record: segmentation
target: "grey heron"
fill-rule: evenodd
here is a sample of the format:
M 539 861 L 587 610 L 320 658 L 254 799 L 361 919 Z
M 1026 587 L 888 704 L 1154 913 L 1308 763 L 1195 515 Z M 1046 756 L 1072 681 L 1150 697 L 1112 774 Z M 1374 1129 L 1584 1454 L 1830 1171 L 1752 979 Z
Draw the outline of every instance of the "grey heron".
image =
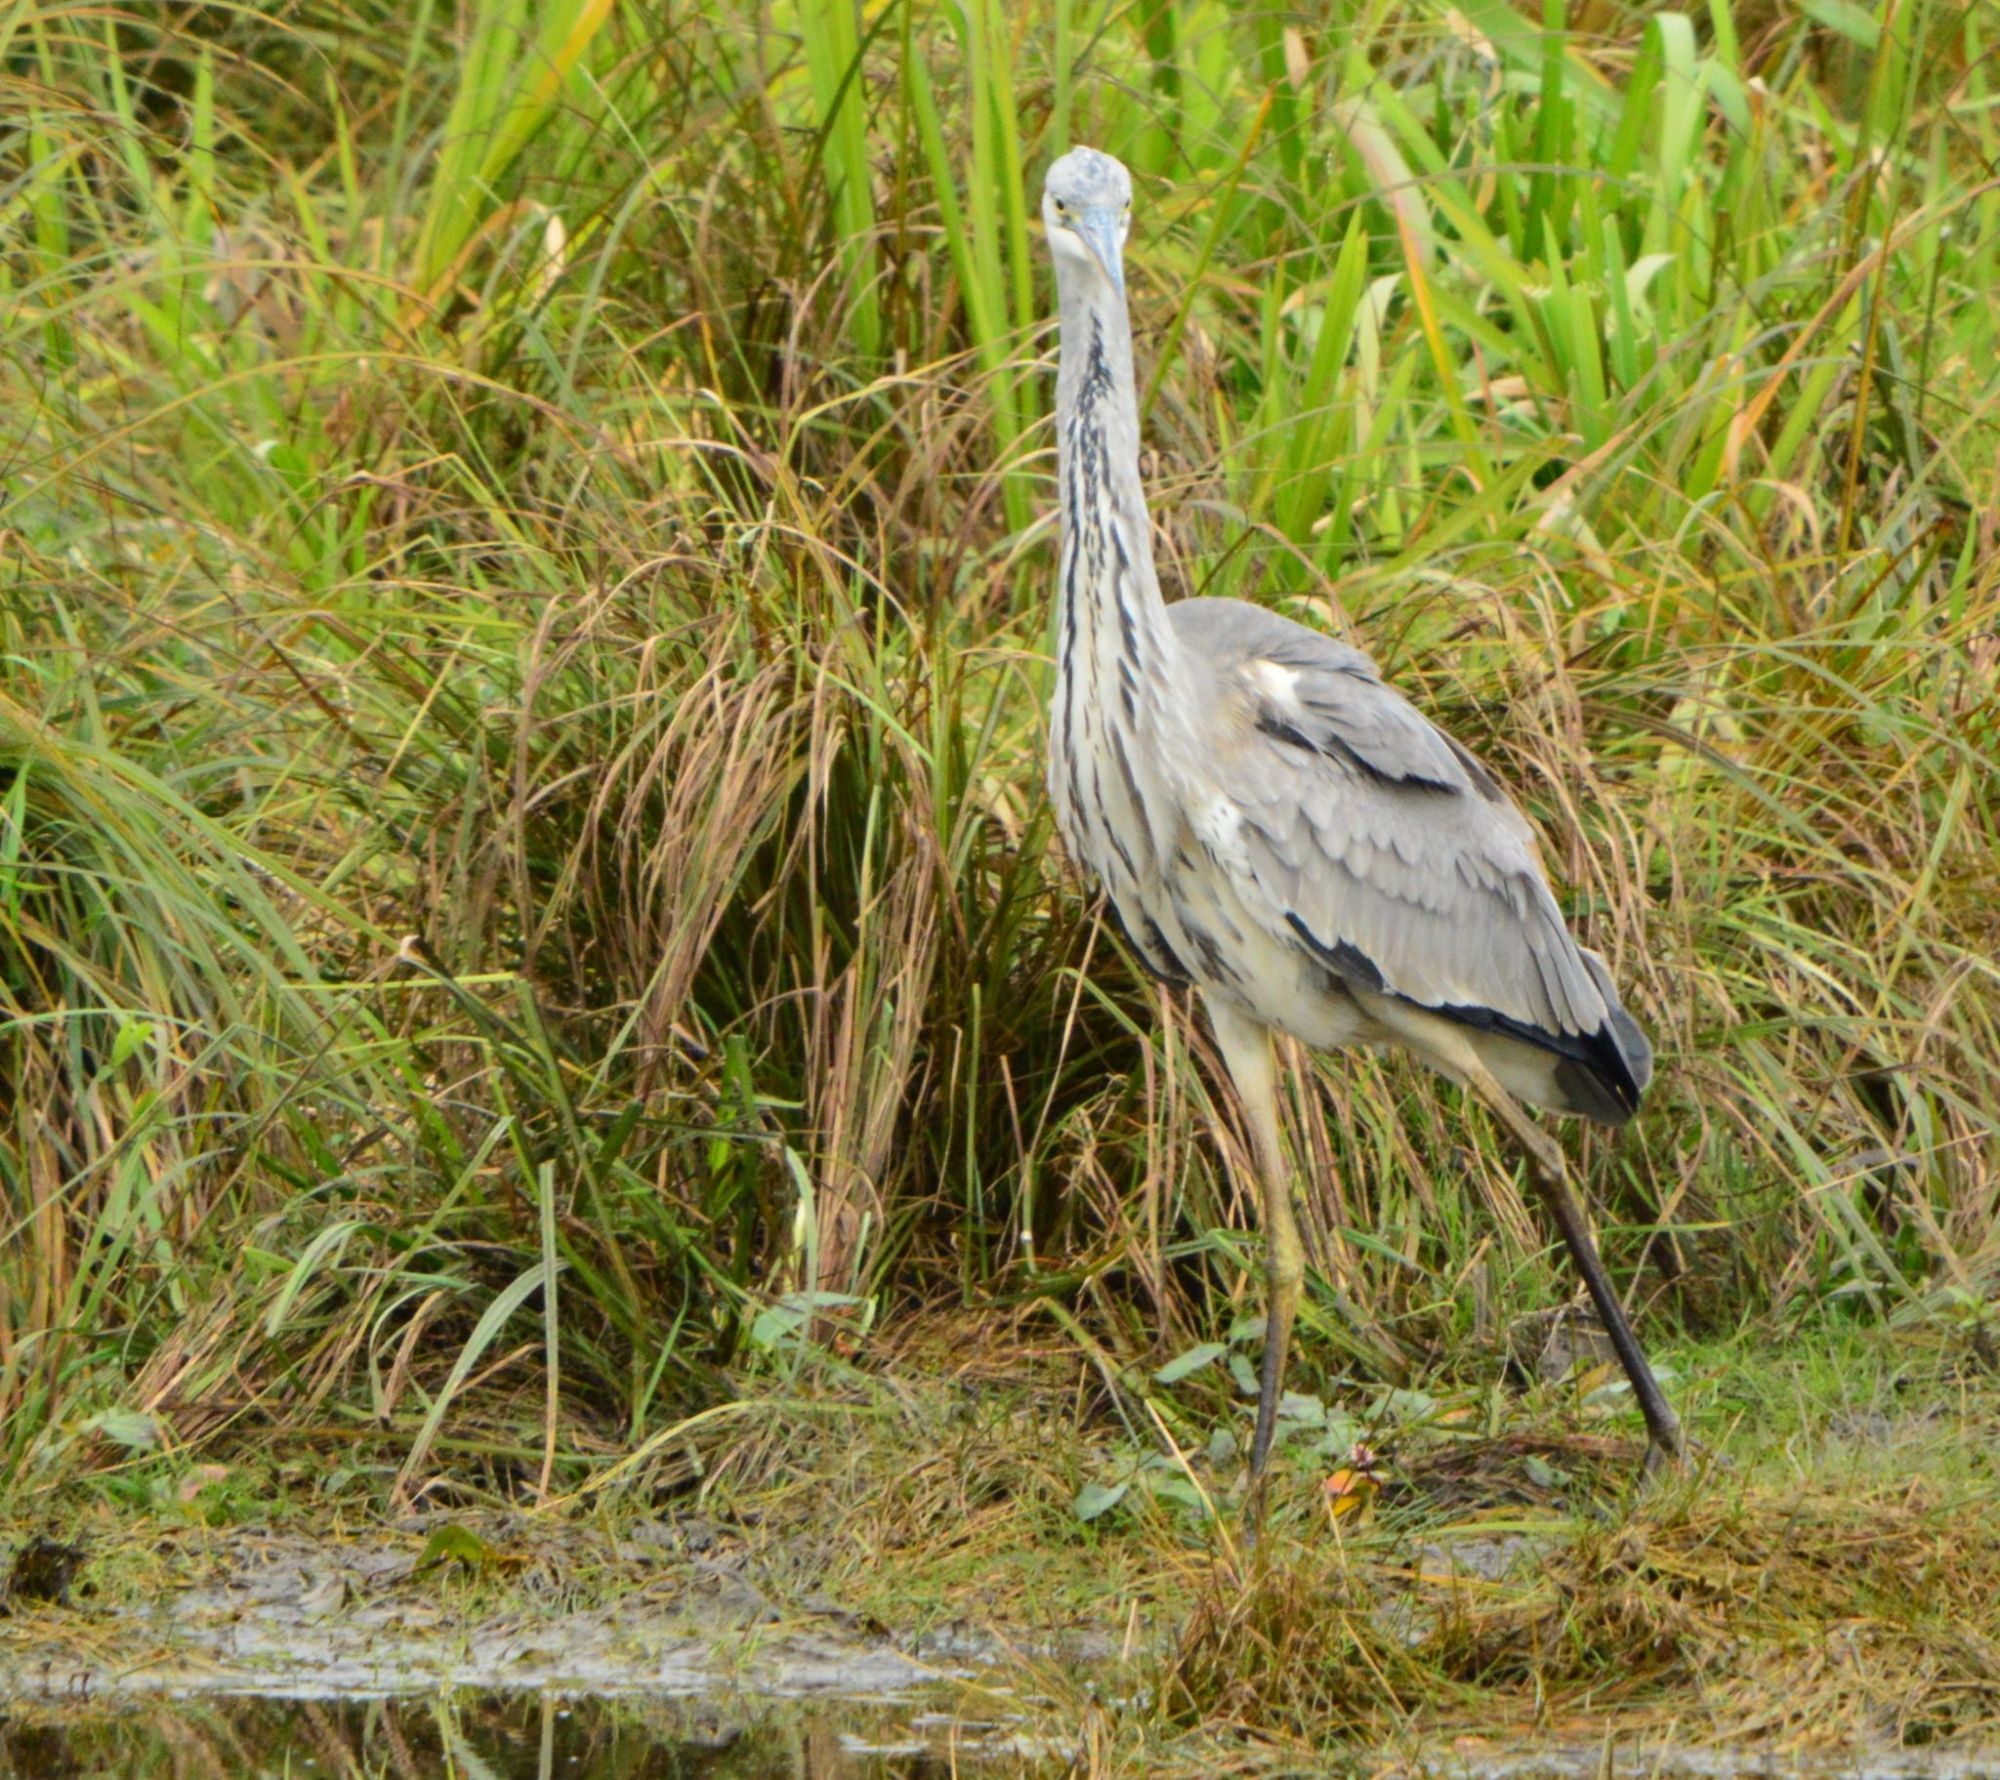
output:
M 1261 1491 L 1305 1269 L 1279 1127 L 1273 1034 L 1288 1034 L 1317 1049 L 1397 1044 L 1477 1095 L 1515 1136 L 1630 1381 L 1649 1433 L 1648 1466 L 1681 1460 L 1684 1437 L 1605 1272 L 1556 1145 L 1520 1103 L 1616 1126 L 1635 1115 L 1652 1071 L 1651 1045 L 1622 1004 L 1604 961 L 1572 939 L 1545 877 L 1531 828 L 1490 772 L 1386 683 L 1364 653 L 1246 601 L 1203 598 L 1164 603 L 1154 569 L 1148 512 L 1138 470 L 1139 420 L 1122 256 L 1131 214 L 1131 177 L 1116 158 L 1080 147 L 1058 159 L 1047 175 L 1042 212 L 1058 285 L 1060 348 L 1056 406 L 1060 548 L 1048 782 L 1070 853 L 1099 880 L 1134 951 L 1156 977 L 1198 989 L 1254 1150 L 1266 1247 L 1267 1320 L 1250 1475 Z

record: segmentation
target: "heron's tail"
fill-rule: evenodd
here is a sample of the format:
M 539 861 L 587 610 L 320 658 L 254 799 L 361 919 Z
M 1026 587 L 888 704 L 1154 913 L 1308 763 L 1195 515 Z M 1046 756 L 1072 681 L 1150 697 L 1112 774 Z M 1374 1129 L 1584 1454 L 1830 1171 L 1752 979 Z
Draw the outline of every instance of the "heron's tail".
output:
M 1502 1086 L 1530 1104 L 1562 1114 L 1584 1117 L 1607 1126 L 1624 1126 L 1637 1112 L 1652 1073 L 1652 1048 L 1636 1022 L 1624 1008 L 1602 959 L 1582 947 L 1579 953 L 1606 1006 L 1605 1022 L 1590 1034 L 1555 1033 L 1524 1023 L 1506 1020 L 1484 1009 L 1476 1023 L 1489 1035 L 1481 1046 L 1486 1064 Z M 1456 1017 L 1465 1021 L 1467 1010 L 1456 1010 Z
M 1625 1010 L 1609 971 L 1600 955 L 1586 948 L 1578 948 L 1586 966 L 1607 1005 L 1611 1032 L 1633 1086 L 1642 1094 L 1651 1081 L 1653 1070 L 1653 1052 L 1651 1044 L 1634 1018 Z
M 1589 1043 L 1587 1058 L 1562 1058 L 1554 1073 L 1566 1103 L 1556 1107 L 1609 1125 L 1624 1125 L 1636 1112 L 1653 1072 L 1653 1048 L 1636 1021 L 1624 1008 L 1603 958 L 1587 948 L 1579 948 L 1580 955 L 1607 1007 L 1607 1023 Z

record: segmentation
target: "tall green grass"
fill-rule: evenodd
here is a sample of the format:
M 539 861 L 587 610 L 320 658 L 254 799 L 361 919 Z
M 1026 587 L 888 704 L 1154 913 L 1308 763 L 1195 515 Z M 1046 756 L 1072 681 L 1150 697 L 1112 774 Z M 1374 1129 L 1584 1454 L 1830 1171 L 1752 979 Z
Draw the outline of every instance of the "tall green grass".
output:
M 1220 1326 L 1252 1266 L 1241 1146 L 1211 1099 L 1199 1019 L 1146 988 L 1053 849 L 1040 783 L 1050 450 L 1034 192 L 1049 155 L 1080 139 L 1120 152 L 1140 175 L 1131 280 L 1148 377 L 1150 469 L 1169 593 L 1239 593 L 1362 641 L 1527 801 L 1583 930 L 1612 956 L 1664 1058 L 1649 1115 L 1615 1148 L 1593 1140 L 1613 1259 L 1648 1306 L 1697 1326 L 1769 1307 L 1991 1327 L 2000 1256 L 1993 474 L 2000 424 L 1992 22 L 1975 7 L 1625 10 L 1189 0 L 1120 7 L 476 5 L 120 12 L 31 1 L 0 20 L 0 1078 L 0 1477 L 27 1492 L 160 1441 L 347 1438 L 387 1486 L 572 1484 L 759 1368 L 942 1299 L 1041 1300 L 1118 1356 L 1157 1354 Z M 1309 1319 L 1307 1354 L 1325 1364 L 1441 1363 L 1503 1306 L 1565 1292 L 1484 1124 L 1402 1065 L 1353 1060 L 1298 1071 L 1290 1111 L 1316 1253 L 1350 1309 Z

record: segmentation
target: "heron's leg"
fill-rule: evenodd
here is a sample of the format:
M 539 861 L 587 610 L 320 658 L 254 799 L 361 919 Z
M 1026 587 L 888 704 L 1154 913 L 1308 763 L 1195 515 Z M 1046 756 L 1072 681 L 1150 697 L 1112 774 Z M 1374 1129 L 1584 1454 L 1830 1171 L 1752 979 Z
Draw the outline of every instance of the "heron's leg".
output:
M 1263 1230 L 1267 1249 L 1267 1306 L 1257 1419 L 1250 1458 L 1252 1485 L 1261 1484 L 1273 1439 L 1290 1339 L 1302 1293 L 1305 1256 L 1292 1204 L 1292 1182 L 1279 1134 L 1275 1069 L 1269 1030 L 1213 999 L 1208 1002 L 1210 1023 L 1241 1104 L 1259 1176 Z
M 1630 1382 L 1650 1436 L 1645 1466 L 1649 1474 L 1665 1466 L 1678 1467 L 1686 1458 L 1686 1441 L 1677 1417 L 1661 1389 L 1602 1264 L 1581 1207 L 1569 1186 L 1561 1150 L 1490 1075 L 1483 1074 L 1471 1084 L 1525 1148 L 1537 1189 L 1553 1217 Z

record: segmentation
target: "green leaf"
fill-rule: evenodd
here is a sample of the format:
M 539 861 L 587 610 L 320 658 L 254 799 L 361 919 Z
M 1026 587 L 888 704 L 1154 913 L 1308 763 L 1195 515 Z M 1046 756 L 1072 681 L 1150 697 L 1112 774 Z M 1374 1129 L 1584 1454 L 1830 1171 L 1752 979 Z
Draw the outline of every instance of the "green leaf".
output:
M 820 1311 L 841 1310 L 867 1305 L 867 1298 L 853 1294 L 822 1291 L 791 1292 L 762 1310 L 753 1321 L 748 1337 L 751 1345 L 765 1351 L 776 1351 L 793 1345 L 814 1315 Z
M 115 1069 L 127 1061 L 141 1049 L 151 1043 L 156 1029 L 152 1022 L 136 1018 L 121 1020 L 115 1037 L 111 1057 L 111 1067 Z
M 483 1574 L 494 1566 L 497 1557 L 494 1549 L 476 1534 L 456 1523 L 446 1523 L 432 1531 L 426 1541 L 415 1567 L 415 1574 L 422 1574 L 438 1567 L 453 1566 L 473 1575 Z
M 1315 1395 L 1287 1391 L 1281 1394 L 1277 1412 L 1279 1419 L 1310 1427 L 1322 1427 L 1326 1424 L 1328 1413 L 1324 1402 Z
M 399 1480 L 408 1478 L 423 1462 L 451 1404 L 478 1361 L 529 1296 L 540 1290 L 548 1274 L 543 1264 L 537 1262 L 496 1295 L 481 1316 L 455 1360 L 440 1392 L 432 1403 L 399 1473 Z
M 300 1294 L 316 1272 L 323 1266 L 330 1270 L 338 1264 L 347 1243 L 357 1231 L 364 1227 L 359 1219 L 342 1219 L 329 1224 L 315 1235 L 293 1264 L 290 1275 L 266 1316 L 264 1333 L 269 1339 L 279 1334 Z
M 1071 1506 L 1072 1512 L 1079 1521 L 1086 1523 L 1093 1522 L 1118 1504 L 1130 1490 L 1132 1481 L 1129 1477 L 1114 1484 L 1087 1483 L 1080 1489 Z
M 1163 1385 L 1176 1384 L 1212 1363 L 1227 1352 L 1226 1345 L 1216 1342 L 1205 1342 L 1185 1351 L 1158 1369 L 1153 1376 L 1156 1383 Z
M 613 10 L 609 0 L 557 0 L 538 8 L 518 0 L 479 0 L 469 8 L 470 33 L 456 60 L 458 82 L 440 141 L 417 250 L 418 284 L 427 295 L 443 295 L 442 283 L 464 245 L 499 209 L 498 183 L 531 137 L 562 105 L 591 110 L 597 89 L 578 72 L 579 61 Z
M 1826 28 L 1866 49 L 1873 50 L 1879 44 L 1881 32 L 1879 22 L 1866 9 L 1847 0 L 1799 0 L 1799 8 L 1805 15 Z
M 1541 72 L 1545 46 L 1543 31 L 1523 17 L 1504 0 L 1461 0 L 1460 11 L 1500 52 L 1508 63 L 1524 71 Z M 1601 119 L 1615 115 L 1619 99 L 1609 81 L 1563 46 L 1567 89 Z
M 1414 1422 L 1428 1419 L 1436 1413 L 1438 1405 L 1435 1399 L 1421 1390 L 1391 1389 L 1383 1393 L 1377 1400 L 1375 1407 L 1377 1417 L 1393 1422 Z
M 1208 1505 L 1201 1492 L 1185 1474 L 1177 1471 L 1150 1474 L 1146 1480 L 1147 1493 L 1155 1500 L 1169 1502 L 1203 1515 L 1208 1512 Z
M 159 1425 L 154 1417 L 138 1411 L 114 1409 L 101 1412 L 82 1423 L 86 1431 L 98 1433 L 111 1442 L 133 1452 L 152 1451 L 161 1444 Z
M 1359 1424 L 1344 1411 L 1337 1408 L 1329 1408 L 1324 1429 L 1314 1447 L 1316 1452 L 1331 1459 L 1344 1460 L 1350 1453 L 1361 1432 Z

